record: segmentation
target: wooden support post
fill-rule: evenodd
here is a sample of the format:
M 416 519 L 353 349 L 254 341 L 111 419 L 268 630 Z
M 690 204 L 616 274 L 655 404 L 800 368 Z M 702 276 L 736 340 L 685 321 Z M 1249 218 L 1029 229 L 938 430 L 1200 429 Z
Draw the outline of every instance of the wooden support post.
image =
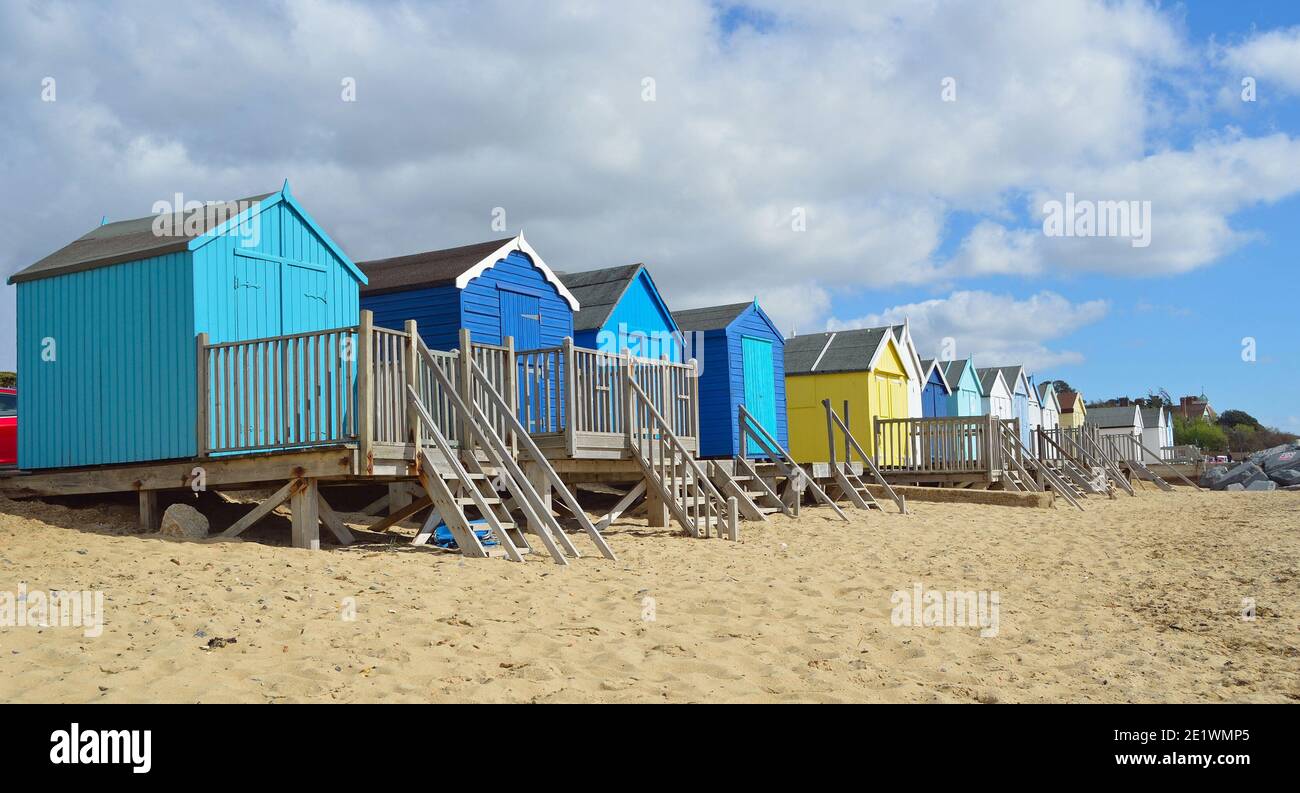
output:
M 576 414 L 575 408 L 577 396 L 577 392 L 574 368 L 575 358 L 573 340 L 567 336 L 562 340 L 561 351 L 561 366 L 563 370 L 563 380 L 557 383 L 557 387 L 563 388 L 564 392 L 560 401 L 563 416 L 561 417 L 568 455 L 572 458 L 576 456 L 577 449 L 576 438 L 577 427 L 574 418 Z
M 412 495 L 411 490 L 405 482 L 395 482 L 388 485 L 388 514 L 391 515 L 402 510 L 412 502 Z
M 356 351 L 357 369 L 357 402 L 359 470 L 363 473 L 370 473 L 373 469 L 373 452 L 375 412 L 375 392 L 373 350 L 373 313 L 368 310 L 361 310 L 358 332 L 358 347 Z
M 458 378 L 458 388 L 461 397 L 465 404 L 472 410 L 474 405 L 473 392 L 473 357 L 472 338 L 470 330 L 462 327 L 459 332 L 459 346 L 460 352 Z M 474 436 L 470 426 L 473 417 L 469 415 L 461 415 L 460 432 L 459 445 L 460 449 L 472 452 L 475 448 Z
M 836 469 L 836 456 L 834 436 L 834 424 L 832 416 L 832 407 L 829 399 L 823 399 L 822 404 L 824 405 L 827 429 L 828 451 L 829 464 L 832 471 Z
M 159 530 L 161 517 L 158 511 L 158 505 L 157 490 L 140 490 L 138 494 L 139 498 L 139 528 L 141 532 L 151 533 Z
M 209 405 L 207 379 L 207 347 L 209 340 L 209 335 L 205 332 L 196 335 L 196 456 L 201 457 L 207 457 L 209 445 L 208 433 L 209 427 L 208 409 Z
M 844 459 L 846 466 L 851 464 L 852 460 L 849 432 L 844 432 Z M 851 429 L 851 422 L 849 412 L 849 400 L 843 400 L 843 411 L 842 420 L 845 427 Z
M 509 407 L 510 416 L 518 417 L 518 375 L 514 336 L 508 336 L 504 339 L 505 353 L 505 369 L 502 386 L 505 390 L 504 399 Z M 506 421 L 505 426 L 509 428 L 508 441 L 512 457 L 518 458 L 518 439 L 513 428 L 513 422 Z
M 293 547 L 311 550 L 320 550 L 319 529 L 320 523 L 318 483 L 316 479 L 298 479 L 290 496 L 292 516 L 291 539 Z
M 648 525 L 652 527 L 665 527 L 669 525 L 670 517 L 668 507 L 661 493 L 653 483 L 647 479 L 646 486 L 645 503 Z M 666 487 L 673 487 L 674 483 L 668 481 L 664 483 Z
M 546 514 L 539 516 L 543 521 L 548 516 L 553 514 L 552 490 L 544 468 L 535 461 L 524 462 L 524 473 L 530 485 L 537 493 L 541 497 L 542 507 Z M 547 530 L 546 525 L 536 526 L 530 516 L 528 520 L 528 529 L 534 533 L 540 535 L 544 534 Z
M 699 379 L 700 373 L 699 364 L 696 358 L 692 358 L 688 361 L 692 371 L 688 374 L 689 384 L 690 408 L 692 427 L 691 435 L 696 439 L 696 457 L 701 455 L 699 412 Z
M 407 320 L 404 327 L 407 338 L 405 377 L 405 384 L 419 393 L 419 369 L 422 363 L 418 352 L 419 342 L 418 328 L 416 320 Z M 407 436 L 409 441 L 414 444 L 416 459 L 419 459 L 422 432 L 417 412 L 408 399 L 403 399 L 406 409 Z
M 739 541 L 738 500 L 734 497 L 728 498 L 728 511 L 725 526 L 725 532 L 724 537 L 732 541 Z

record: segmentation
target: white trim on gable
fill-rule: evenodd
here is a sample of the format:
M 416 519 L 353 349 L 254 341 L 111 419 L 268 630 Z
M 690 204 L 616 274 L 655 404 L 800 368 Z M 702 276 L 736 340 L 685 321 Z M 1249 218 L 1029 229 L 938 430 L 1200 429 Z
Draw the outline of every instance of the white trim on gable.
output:
M 469 269 L 457 276 L 455 283 L 457 288 L 464 289 L 473 278 L 477 277 L 511 252 L 519 251 L 529 256 L 535 266 L 541 270 L 546 281 L 554 286 L 561 297 L 565 299 L 573 311 L 580 310 L 580 303 L 542 259 L 527 241 L 521 231 L 516 237 L 479 262 Z

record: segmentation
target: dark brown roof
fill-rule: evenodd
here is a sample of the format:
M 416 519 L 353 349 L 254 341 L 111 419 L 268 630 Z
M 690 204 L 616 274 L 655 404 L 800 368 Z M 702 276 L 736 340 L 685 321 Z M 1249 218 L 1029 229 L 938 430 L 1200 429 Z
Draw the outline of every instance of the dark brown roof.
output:
M 511 237 L 452 248 L 419 253 L 358 263 L 358 267 L 366 274 L 370 282 L 361 288 L 362 294 L 374 294 L 411 288 L 436 286 L 454 282 L 457 277 L 515 238 Z
M 277 193 L 267 193 L 231 202 L 223 202 L 186 213 L 175 213 L 170 226 L 171 234 L 155 234 L 154 226 L 159 214 L 101 225 L 69 244 L 10 276 L 9 283 L 16 283 L 98 268 L 113 264 L 143 259 L 186 250 L 189 241 L 233 217 L 224 207 L 232 211 L 245 204 L 258 202 Z
M 1057 396 L 1059 401 L 1062 413 L 1069 412 L 1073 412 L 1078 395 L 1078 392 L 1066 391 L 1064 392 L 1059 392 Z

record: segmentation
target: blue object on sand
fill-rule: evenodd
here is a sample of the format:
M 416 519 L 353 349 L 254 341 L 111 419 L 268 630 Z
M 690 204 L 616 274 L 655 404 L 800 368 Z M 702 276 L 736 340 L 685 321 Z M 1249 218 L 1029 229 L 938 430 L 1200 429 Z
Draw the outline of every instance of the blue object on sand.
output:
M 435 528 L 433 538 L 433 543 L 440 548 L 449 549 L 458 549 L 458 545 L 454 537 L 444 522 L 439 523 Z M 482 519 L 474 519 L 469 522 L 481 544 L 486 547 L 496 546 L 499 542 L 493 537 L 491 528 L 477 528 L 481 526 L 487 527 L 486 521 Z

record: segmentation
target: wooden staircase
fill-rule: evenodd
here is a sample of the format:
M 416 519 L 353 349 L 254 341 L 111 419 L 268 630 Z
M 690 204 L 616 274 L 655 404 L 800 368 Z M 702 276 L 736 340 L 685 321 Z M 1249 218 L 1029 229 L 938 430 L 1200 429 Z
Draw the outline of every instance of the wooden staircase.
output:
M 741 453 L 739 459 L 748 463 L 748 443 L 753 442 L 786 479 L 784 495 L 779 499 L 786 514 L 797 515 L 799 500 L 805 490 L 811 492 L 815 500 L 829 507 L 843 520 L 849 520 L 843 511 L 789 454 L 780 444 L 748 411 L 741 403 L 738 407 L 738 422 Z
M 1000 435 L 1004 462 L 1009 464 L 1004 467 L 1006 481 L 1014 488 L 1041 493 L 1045 489 L 1038 484 L 1040 479 L 1049 488 L 1079 510 L 1085 511 L 1081 501 L 1083 493 L 1032 454 L 1023 444 L 1018 429 L 1009 423 L 998 422 L 996 426 Z
M 741 517 L 746 520 L 765 522 L 768 515 L 786 511 L 787 507 L 747 460 L 735 457 L 732 462 L 732 471 L 728 473 L 721 461 L 709 460 L 706 464 L 706 472 L 710 479 L 723 495 L 736 498 Z
M 641 468 L 649 488 L 653 488 L 672 516 L 691 537 L 705 538 L 715 535 L 738 540 L 739 500 L 735 495 L 725 499 L 712 482 L 699 462 L 676 434 L 635 379 L 632 372 L 635 362 L 629 357 L 625 375 L 625 417 L 628 449 Z
M 852 469 L 852 453 L 856 452 L 862 463 L 864 472 L 869 472 L 878 485 L 883 487 L 902 515 L 907 513 L 905 498 L 894 490 L 878 469 L 872 457 L 865 452 L 845 422 L 834 410 L 829 399 L 823 399 L 822 403 L 826 412 L 830 464 L 837 487 L 859 509 L 877 509 L 883 512 L 883 507 L 879 504 L 863 481 Z M 836 431 L 840 432 L 845 448 L 845 462 L 839 465 L 836 460 Z M 845 411 L 849 407 L 846 400 Z
M 464 361 L 464 382 L 460 389 L 416 334 L 413 342 L 418 362 L 435 386 L 441 414 L 449 426 L 463 428 L 467 443 L 451 444 L 414 385 L 420 376 L 417 367 L 413 367 L 405 390 L 416 451 L 418 477 L 433 510 L 413 542 L 418 545 L 427 542 L 439 522 L 445 522 L 463 555 L 476 558 L 500 555 L 519 562 L 532 550 L 510 509 L 516 509 L 555 563 L 564 565 L 580 555 L 539 491 L 519 465 L 511 441 L 520 444 L 541 469 L 546 489 L 554 488 L 605 558 L 617 558 L 582 510 L 478 364 L 472 360 Z M 476 535 L 467 508 L 475 510 L 488 527 L 500 550 L 484 546 Z M 504 419 L 507 438 L 501 435 L 487 415 L 485 407 Z M 466 394 L 474 394 L 489 404 L 467 400 Z M 443 466 L 437 463 L 432 452 L 442 451 Z

